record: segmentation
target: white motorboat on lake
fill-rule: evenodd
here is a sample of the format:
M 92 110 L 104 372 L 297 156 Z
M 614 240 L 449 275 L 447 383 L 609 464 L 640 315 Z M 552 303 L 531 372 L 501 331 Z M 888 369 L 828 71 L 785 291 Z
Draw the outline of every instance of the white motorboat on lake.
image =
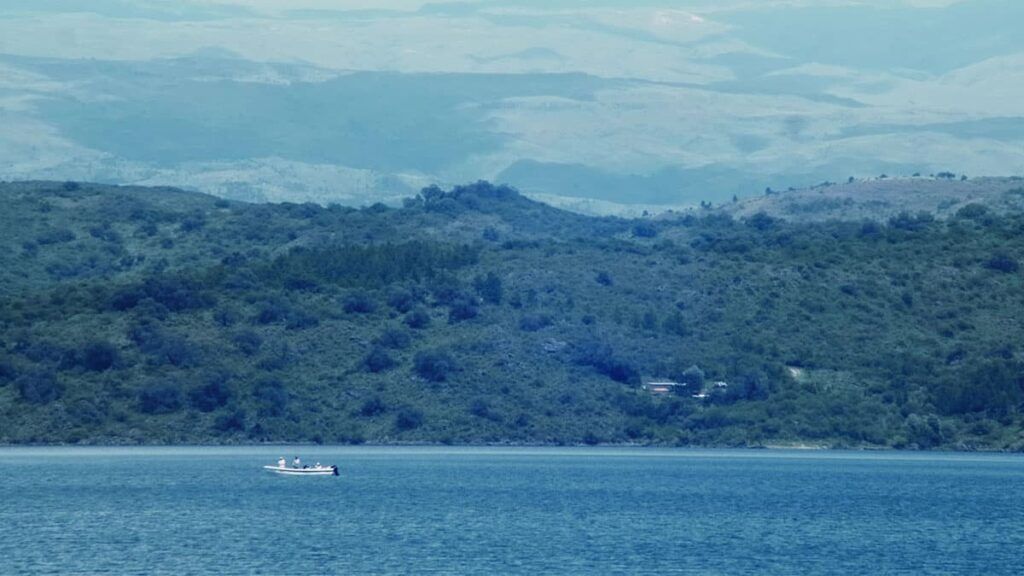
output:
M 339 476 L 338 467 L 334 465 L 328 466 L 323 466 L 319 465 L 313 466 L 296 467 L 265 465 L 263 468 L 278 474 L 287 475 L 305 476 L 326 475 Z

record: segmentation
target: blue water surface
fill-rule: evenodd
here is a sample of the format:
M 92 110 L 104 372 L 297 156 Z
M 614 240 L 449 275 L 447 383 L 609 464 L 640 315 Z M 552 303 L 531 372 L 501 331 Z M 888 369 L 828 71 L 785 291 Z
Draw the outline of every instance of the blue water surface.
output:
M 252 448 L 0 448 L 0 573 L 130 574 L 1020 574 L 1024 563 L 1024 457 L 1010 455 L 617 449 L 543 449 L 264 447 Z M 341 477 L 281 477 L 265 471 L 260 466 L 299 454 L 307 462 L 337 463 Z

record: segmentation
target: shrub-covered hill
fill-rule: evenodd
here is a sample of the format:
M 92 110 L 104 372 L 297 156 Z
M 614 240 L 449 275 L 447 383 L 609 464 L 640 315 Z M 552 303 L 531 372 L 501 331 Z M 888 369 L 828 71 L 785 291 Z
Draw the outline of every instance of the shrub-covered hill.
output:
M 898 216 L 900 212 L 917 213 L 923 211 L 942 219 L 952 217 L 966 205 L 979 204 L 996 213 L 1015 213 L 1024 210 L 1024 177 L 993 177 L 969 178 L 949 172 L 941 172 L 935 175 L 888 178 L 884 177 L 859 180 L 852 178 L 842 183 L 825 182 L 809 188 L 781 190 L 766 189 L 763 196 L 741 199 L 716 206 L 716 211 L 741 219 L 760 213 L 795 221 L 826 221 L 832 219 L 848 220 L 865 218 L 883 220 Z
M 741 220 L 718 214 L 651 220 L 594 219 L 570 214 L 527 200 L 512 189 L 481 183 L 445 191 L 430 187 L 400 209 L 241 204 L 183 191 L 30 181 L 0 186 L 0 442 L 165 443 L 299 442 L 610 443 L 733 445 L 809 444 L 839 446 L 1023 449 L 1024 372 L 1022 368 L 1024 216 L 968 204 L 947 220 L 901 214 L 886 222 L 791 223 L 758 213 Z M 685 383 L 676 394 L 653 396 L 641 386 L 654 378 Z

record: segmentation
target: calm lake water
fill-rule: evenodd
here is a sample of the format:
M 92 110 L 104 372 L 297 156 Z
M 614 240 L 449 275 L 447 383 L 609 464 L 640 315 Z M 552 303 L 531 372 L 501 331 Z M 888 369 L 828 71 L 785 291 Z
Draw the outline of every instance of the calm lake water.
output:
M 1024 458 L 1019 456 L 894 453 L 652 450 L 642 449 L 261 448 L 0 449 L 0 573 L 164 574 L 671 574 L 1020 574 L 1024 566 Z M 261 470 L 260 466 L 298 453 L 307 462 L 338 463 L 341 477 L 282 477 Z

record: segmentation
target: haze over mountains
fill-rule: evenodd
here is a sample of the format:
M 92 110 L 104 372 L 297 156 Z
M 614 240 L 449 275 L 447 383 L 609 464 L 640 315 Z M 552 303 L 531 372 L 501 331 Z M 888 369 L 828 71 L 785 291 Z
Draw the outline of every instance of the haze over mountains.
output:
M 952 171 L 972 175 L 1024 174 L 1024 38 L 1019 32 L 1024 4 L 1012 0 L 867 2 L 742 1 L 642 2 L 511 1 L 434 3 L 421 1 L 337 2 L 298 0 L 159 2 L 107 0 L 87 3 L 8 1 L 0 3 L 0 179 L 72 179 L 127 184 L 172 184 L 237 199 L 334 202 L 359 205 L 411 196 L 423 186 L 486 179 L 510 183 L 533 197 L 586 212 L 622 212 L 656 206 L 679 206 L 759 194 L 768 186 L 782 188 L 853 177 Z

